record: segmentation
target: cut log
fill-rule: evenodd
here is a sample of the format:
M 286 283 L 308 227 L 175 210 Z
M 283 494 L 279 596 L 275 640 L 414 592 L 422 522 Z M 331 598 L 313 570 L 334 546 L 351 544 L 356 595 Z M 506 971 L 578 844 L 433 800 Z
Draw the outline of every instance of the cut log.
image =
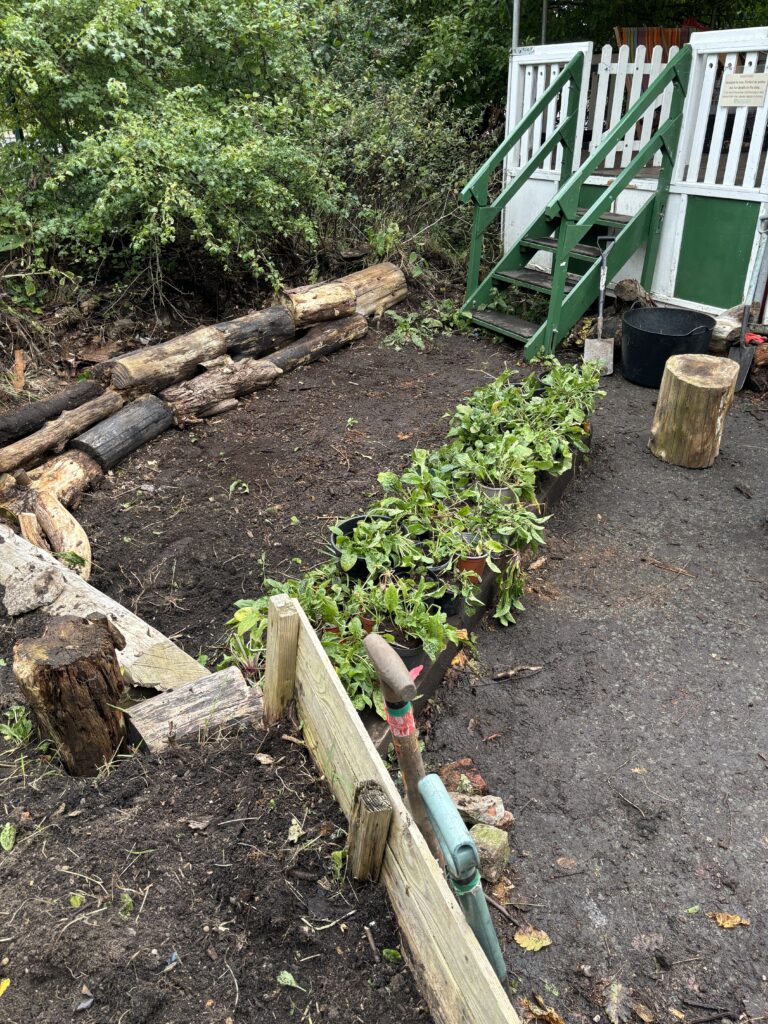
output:
M 127 643 L 117 658 L 133 685 L 168 691 L 209 673 L 200 664 L 157 630 L 117 603 L 91 586 L 49 554 L 33 546 L 6 526 L 0 525 L 0 608 L 13 617 L 42 609 L 49 614 L 87 616 L 94 612 L 105 614 L 117 627 Z
M 640 302 L 644 305 L 655 305 L 650 292 L 643 288 L 639 281 L 632 279 L 624 279 L 611 285 L 615 298 L 623 302 L 628 303 Z
M 741 320 L 725 316 L 721 316 L 716 319 L 709 346 L 710 354 L 726 355 L 731 345 L 739 341 L 741 331 Z
M 367 780 L 356 784 L 353 806 L 349 821 L 348 842 L 348 868 L 353 878 L 359 881 L 378 881 L 387 841 L 393 812 L 392 805 L 379 784 L 374 780 Z
M 355 313 L 357 300 L 354 290 L 348 285 L 338 281 L 304 286 L 286 290 L 280 300 L 290 311 L 297 329 L 318 323 L 350 316 Z
M 227 346 L 225 335 L 215 327 L 204 327 L 156 345 L 137 350 L 103 364 L 108 370 L 113 386 L 121 391 L 129 390 L 135 393 L 159 391 L 173 383 L 193 376 L 201 363 L 224 353 Z
M 25 539 L 30 543 L 46 551 L 50 551 L 50 547 L 42 531 L 36 515 L 31 512 L 20 512 L 18 515 L 18 523 L 21 535 Z
M 35 495 L 35 516 L 53 552 L 86 581 L 90 578 L 92 562 L 90 545 L 86 532 L 80 524 L 58 499 L 49 492 L 41 491 Z
M 667 360 L 664 371 L 649 442 L 650 452 L 663 461 L 688 468 L 707 468 L 713 464 L 719 452 L 725 419 L 733 398 L 739 367 L 736 361 L 713 356 L 688 354 L 674 356 Z
M 18 407 L 0 417 L 0 446 L 4 446 L 39 429 L 43 425 L 63 412 L 77 407 L 103 394 L 104 387 L 96 381 L 86 380 L 80 381 L 65 388 L 52 397 Z
M 124 399 L 113 391 L 107 391 L 102 395 L 74 409 L 66 411 L 34 433 L 0 450 L 0 473 L 21 466 L 28 465 L 50 450 L 62 445 L 91 426 L 120 409 L 124 403 Z
M 117 413 L 72 440 L 71 445 L 74 449 L 84 452 L 96 461 L 104 471 L 111 468 L 132 452 L 174 425 L 173 413 L 167 404 L 155 395 L 146 395 L 128 404 Z
M 224 334 L 228 351 L 234 355 L 258 358 L 280 348 L 295 338 L 295 326 L 291 312 L 281 304 L 251 313 L 243 317 L 217 324 L 216 328 Z
M 91 489 L 98 480 L 103 476 L 103 472 L 96 461 L 84 452 L 69 449 L 28 472 L 31 482 L 30 486 L 33 490 L 50 492 L 67 508 L 76 509 L 84 492 Z
M 163 391 L 161 396 L 171 406 L 177 425 L 181 425 L 209 415 L 226 400 L 250 393 L 270 383 L 283 372 L 270 361 L 245 358 L 234 363 L 231 359 L 228 364 L 220 365 L 188 381 L 177 384 Z
M 115 651 L 126 643 L 118 630 L 103 616 L 84 618 L 66 616 L 49 619 L 42 637 L 19 640 L 14 647 L 13 669 L 21 689 L 29 703 L 32 716 L 41 738 L 53 742 L 67 770 L 74 775 L 95 775 L 100 767 L 112 759 L 125 738 L 124 712 L 118 707 L 124 684 Z
M 318 325 L 310 329 L 303 337 L 261 361 L 268 362 L 277 367 L 284 373 L 337 350 L 354 340 L 363 336 L 367 332 L 368 326 L 365 317 L 356 314 L 336 321 Z
M 187 684 L 171 692 L 149 699 L 131 707 L 127 713 L 136 736 L 132 738 L 150 752 L 155 753 L 185 739 L 203 740 L 212 738 L 220 731 L 251 722 L 260 727 L 262 720 L 262 696 L 259 687 L 249 687 L 238 668 L 231 667 Z
M 356 312 L 364 316 L 378 316 L 407 297 L 408 288 L 405 276 L 401 270 L 392 263 L 384 262 L 344 276 L 338 280 L 354 290 L 356 298 Z

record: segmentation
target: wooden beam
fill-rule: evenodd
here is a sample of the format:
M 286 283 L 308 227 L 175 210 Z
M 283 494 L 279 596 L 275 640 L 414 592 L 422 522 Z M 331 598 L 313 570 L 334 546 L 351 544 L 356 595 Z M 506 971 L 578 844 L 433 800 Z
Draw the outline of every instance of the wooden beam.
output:
M 259 687 L 249 687 L 238 668 L 232 667 L 210 674 L 167 693 L 151 698 L 131 707 L 127 712 L 131 724 L 144 748 L 153 753 L 159 752 L 182 740 L 196 738 L 201 740 L 210 737 L 219 731 L 252 722 L 257 725 L 262 724 L 262 696 Z
M 299 719 L 303 724 L 305 742 L 347 817 L 352 813 L 357 784 L 370 778 L 378 782 L 394 809 L 381 874 L 400 927 L 408 945 L 417 983 L 437 1024 L 519 1024 L 519 1019 L 495 973 L 474 936 L 422 836 L 417 829 L 320 642 L 299 603 L 293 602 L 300 622 L 295 690 Z
M 391 803 L 377 781 L 371 779 L 358 784 L 355 791 L 353 807 L 349 822 L 347 867 L 353 878 L 359 881 L 378 881 L 386 847 L 393 811 Z
M 118 653 L 118 660 L 133 685 L 169 691 L 209 673 L 194 658 L 184 652 L 161 633 L 116 602 L 91 586 L 53 557 L 17 535 L 7 526 L 0 524 L 0 585 L 3 589 L 2 604 L 7 614 L 13 616 L 41 610 L 53 615 L 78 615 L 85 618 L 92 613 L 103 613 L 119 629 L 126 641 L 125 648 Z
M 285 595 L 280 594 L 270 598 L 268 606 L 268 616 L 265 671 L 263 680 L 264 700 L 264 721 L 270 725 L 281 717 L 287 705 L 293 697 L 295 683 L 299 620 L 294 602 Z

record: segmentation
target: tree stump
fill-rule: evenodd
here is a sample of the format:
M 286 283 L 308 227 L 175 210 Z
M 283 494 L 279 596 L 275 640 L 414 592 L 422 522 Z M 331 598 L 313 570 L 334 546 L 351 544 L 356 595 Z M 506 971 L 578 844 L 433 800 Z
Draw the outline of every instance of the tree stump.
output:
M 31 712 L 41 738 L 55 744 L 67 771 L 74 776 L 95 775 L 101 766 L 112 759 L 126 736 L 123 712 L 118 706 L 124 682 L 114 649 L 123 649 L 126 640 L 105 616 L 95 614 L 84 619 L 76 616 L 50 617 L 42 637 L 19 640 L 14 647 L 13 668 L 21 689 L 29 703 Z
M 738 372 L 738 364 L 733 360 L 706 355 L 684 354 L 669 358 L 665 367 L 648 446 L 653 454 L 662 461 L 687 468 L 707 468 L 713 464 L 719 452 L 726 415 L 733 399 Z

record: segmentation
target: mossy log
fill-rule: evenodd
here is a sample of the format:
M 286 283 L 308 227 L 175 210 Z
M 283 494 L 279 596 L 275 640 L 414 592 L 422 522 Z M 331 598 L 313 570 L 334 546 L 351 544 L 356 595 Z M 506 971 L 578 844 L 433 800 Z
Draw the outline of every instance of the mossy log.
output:
M 119 703 L 123 689 L 123 680 L 116 653 L 125 643 L 121 633 L 103 616 L 62 616 L 49 619 L 42 637 L 19 640 L 14 647 L 13 670 L 27 700 L 40 737 L 53 743 L 68 772 L 74 775 L 95 775 L 101 766 L 112 759 L 124 740 L 126 727 Z
M 662 461 L 687 468 L 707 468 L 713 464 L 719 452 L 725 420 L 733 398 L 738 372 L 738 362 L 708 355 L 685 354 L 668 358 L 664 371 L 648 446 L 653 454 Z

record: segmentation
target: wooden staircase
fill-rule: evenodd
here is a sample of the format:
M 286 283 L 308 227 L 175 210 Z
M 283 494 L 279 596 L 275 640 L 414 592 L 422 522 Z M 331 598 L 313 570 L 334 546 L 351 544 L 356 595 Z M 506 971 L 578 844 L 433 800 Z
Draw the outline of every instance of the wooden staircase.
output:
M 464 311 L 471 313 L 472 323 L 523 344 L 527 359 L 552 352 L 597 298 L 599 286 L 600 238 L 606 249 L 609 281 L 638 249 L 645 246 L 642 282 L 647 289 L 651 286 L 665 208 L 678 142 L 691 62 L 691 46 L 684 46 L 586 161 L 574 171 L 573 166 L 583 54 L 576 55 L 462 191 L 460 201 L 475 206 Z M 562 146 L 561 177 L 556 195 L 508 251 L 482 276 L 484 234 L 533 173 L 558 145 Z M 611 184 L 588 206 L 582 203 L 588 179 L 669 85 L 673 91 L 668 115 L 626 167 L 619 169 Z M 530 159 L 492 200 L 488 198 L 492 180 L 510 151 L 569 83 L 566 115 Z M 663 155 L 656 192 L 631 216 L 612 212 L 615 200 L 659 149 Z M 513 299 L 520 290 L 549 296 L 547 315 L 539 324 L 504 309 L 505 293 Z M 542 253 L 552 254 L 552 274 L 529 266 L 534 257 Z

